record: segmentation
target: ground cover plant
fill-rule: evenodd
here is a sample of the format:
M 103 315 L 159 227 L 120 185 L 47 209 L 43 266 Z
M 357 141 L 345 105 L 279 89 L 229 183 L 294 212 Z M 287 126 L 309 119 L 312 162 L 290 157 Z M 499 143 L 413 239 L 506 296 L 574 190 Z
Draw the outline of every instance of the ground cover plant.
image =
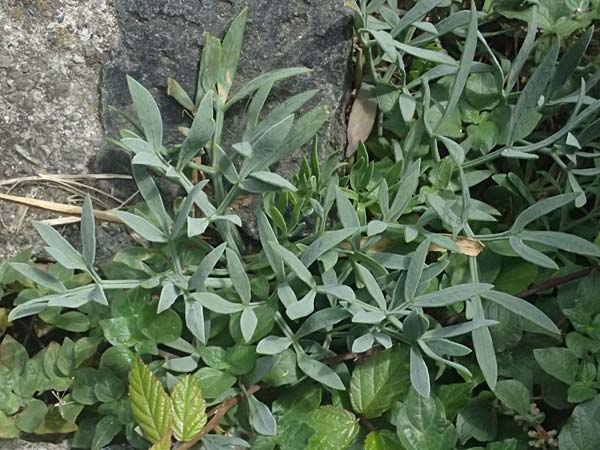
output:
M 178 145 L 164 143 L 160 111 L 148 91 L 133 78 L 128 80 L 135 115 L 125 115 L 132 126 L 111 142 L 132 155 L 132 172 L 142 198 L 131 210 L 114 213 L 143 243 L 120 250 L 111 262 L 97 265 L 94 209 L 88 197 L 83 205 L 79 251 L 47 224 L 35 222 L 52 262 L 42 265 L 25 252 L 0 265 L 0 287 L 4 292 L 0 320 L 0 437 L 70 435 L 75 448 L 94 449 L 125 442 L 135 448 L 301 450 L 450 450 L 595 449 L 600 441 L 600 305 L 598 176 L 600 172 L 597 42 L 592 23 L 600 16 L 600 1 L 508 0 L 466 3 L 442 0 L 421 0 L 411 7 L 384 0 L 348 1 L 355 14 L 356 97 L 349 115 L 348 148 L 323 160 L 316 133 L 328 117 L 327 107 L 303 108 L 317 92 L 299 93 L 275 107 L 264 108 L 274 83 L 308 72 L 302 68 L 284 68 L 233 89 L 246 18 L 242 11 L 222 40 L 208 35 L 202 56 L 196 93 L 189 95 L 175 80 L 169 80 L 169 93 L 191 117 Z M 246 194 L 260 195 L 261 207 L 255 212 L 261 241 L 245 238 L 231 204 Z M 231 106 L 244 102 L 247 120 L 244 133 L 231 148 L 223 148 L 224 123 Z M 277 162 L 298 149 L 312 145 L 312 152 L 291 181 L 277 175 Z M 160 178 L 181 188 L 180 198 L 168 203 L 155 183 Z

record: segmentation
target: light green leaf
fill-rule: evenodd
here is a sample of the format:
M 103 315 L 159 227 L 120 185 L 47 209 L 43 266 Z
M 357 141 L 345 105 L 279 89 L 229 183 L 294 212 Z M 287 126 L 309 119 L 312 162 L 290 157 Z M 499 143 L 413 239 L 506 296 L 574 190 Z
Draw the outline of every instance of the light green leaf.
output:
M 51 256 L 64 267 L 68 269 L 79 270 L 87 270 L 87 267 L 81 255 L 72 247 L 70 243 L 59 234 L 53 227 L 38 221 L 33 221 L 32 224 L 36 230 L 49 247 L 46 249 Z
M 403 52 L 416 57 L 417 58 L 433 62 L 433 63 L 442 64 L 454 66 L 458 66 L 460 64 L 457 61 L 446 53 L 439 51 L 435 51 L 423 48 L 413 46 L 405 44 L 395 41 L 394 44 L 396 48 Z
M 206 410 L 206 403 L 202 394 L 201 386 L 197 379 L 189 375 L 180 378 L 175 385 L 171 393 L 172 432 L 177 440 L 184 442 L 192 440 L 195 436 L 201 432 L 207 421 Z
M 414 305 L 421 307 L 444 307 L 461 301 L 465 301 L 492 289 L 493 285 L 482 283 L 467 283 L 447 288 L 428 294 L 416 297 L 414 301 Z
M 427 239 L 422 242 L 419 245 L 411 258 L 408 268 L 404 288 L 404 299 L 411 302 L 414 300 L 420 283 L 431 241 Z
M 251 307 L 245 307 L 242 312 L 240 320 L 240 325 L 243 337 L 246 343 L 250 342 L 256 330 L 258 323 L 258 319 L 254 311 Z
M 82 210 L 81 223 L 81 230 L 82 252 L 83 259 L 88 268 L 92 269 L 94 263 L 96 251 L 96 243 L 95 224 L 94 213 L 90 196 L 88 194 L 85 198 Z
M 302 262 L 293 253 L 276 242 L 270 242 L 269 244 L 274 251 L 296 275 L 297 277 L 310 287 L 314 287 L 315 283 L 312 276 L 310 272 Z
M 169 309 L 173 304 L 180 294 L 179 290 L 175 286 L 172 282 L 167 282 L 163 284 L 160 296 L 158 305 L 157 314 Z
M 104 416 L 97 424 L 91 446 L 91 450 L 99 450 L 110 444 L 116 436 L 122 429 L 122 425 L 114 416 Z
M 244 308 L 243 304 L 229 302 L 225 300 L 217 294 L 206 292 L 197 292 L 190 295 L 193 300 L 197 301 L 206 308 L 214 312 L 221 314 L 233 314 L 237 312 L 241 312 Z
M 440 4 L 444 0 L 421 0 L 416 2 L 414 6 L 403 15 L 398 22 L 394 27 L 391 33 L 394 37 L 398 36 L 402 31 L 425 15 L 434 8 Z
M 231 25 L 223 40 L 221 54 L 221 63 L 219 67 L 217 84 L 218 88 L 218 95 L 225 99 L 232 85 L 236 72 L 240 57 L 244 34 L 248 13 L 248 7 L 245 7 L 241 12 L 234 20 Z
M 468 78 L 470 73 L 474 58 L 478 39 L 477 33 L 478 29 L 477 18 L 477 10 L 474 2 L 472 0 L 471 5 L 471 13 L 466 40 L 462 49 L 462 55 L 458 70 L 456 74 L 451 92 L 443 118 L 439 123 L 441 124 L 444 120 L 456 107 L 462 95 Z
M 57 279 L 46 271 L 39 269 L 32 264 L 22 263 L 8 263 L 10 267 L 23 276 L 31 280 L 38 285 L 59 293 L 64 293 L 66 289 L 62 282 Z
M 411 390 L 406 400 L 402 405 L 396 419 L 396 423 L 399 439 L 405 450 L 454 450 L 457 438 L 457 433 L 451 422 L 446 419 L 443 404 L 434 396 L 427 398 L 419 395 L 416 391 Z
M 579 361 L 576 355 L 569 349 L 557 347 L 548 347 L 534 350 L 533 354 L 536 361 L 545 372 L 567 384 L 572 384 L 575 379 L 579 365 Z
M 168 241 L 168 236 L 152 224 L 145 219 L 137 215 L 122 211 L 116 211 L 114 214 L 130 228 L 143 238 L 151 242 L 164 243 Z
M 297 353 L 297 360 L 298 366 L 307 376 L 324 385 L 333 389 L 340 390 L 344 390 L 346 389 L 343 383 L 337 374 L 329 367 L 322 363 L 311 358 L 304 353 Z
M 305 266 L 309 267 L 323 255 L 350 237 L 350 236 L 358 231 L 356 228 L 343 228 L 343 229 L 326 232 L 308 246 L 304 252 L 301 259 Z
M 518 235 L 525 241 L 530 241 L 535 242 L 565 251 L 582 255 L 600 257 L 600 246 L 574 235 L 560 232 L 546 231 L 523 231 Z
M 15 423 L 16 427 L 20 430 L 27 433 L 34 433 L 36 429 L 42 425 L 48 409 L 46 405 L 43 401 L 36 399 L 32 399 L 27 405 L 23 411 L 18 414 Z
M 266 171 L 255 171 L 250 174 L 251 178 L 258 180 L 262 182 L 278 188 L 284 191 L 295 192 L 298 190 L 294 185 L 284 178 L 274 173 Z
M 552 73 L 556 62 L 559 50 L 559 45 L 558 40 L 554 39 L 549 50 L 537 67 L 522 91 L 512 112 L 511 119 L 509 124 L 507 146 L 512 148 L 516 129 L 525 116 L 538 106 L 538 102 L 545 91 L 550 81 L 549 73 Z
M 250 415 L 250 422 L 254 431 L 261 435 L 270 436 L 275 436 L 277 433 L 277 423 L 268 406 L 258 400 L 252 395 L 247 397 Z
M 540 201 L 523 211 L 517 218 L 513 224 L 511 230 L 517 233 L 521 232 L 528 224 L 554 211 L 567 205 L 575 200 L 580 195 L 577 193 L 567 193 L 548 198 Z
M 132 173 L 141 195 L 146 203 L 149 211 L 156 220 L 162 230 L 167 230 L 171 224 L 172 220 L 166 211 L 159 191 L 154 180 L 145 168 L 137 166 L 132 166 Z
M 410 349 L 410 378 L 411 384 L 417 393 L 425 398 L 429 398 L 431 393 L 431 386 L 428 368 L 419 348 L 413 345 Z
M 170 399 L 161 384 L 145 365 L 138 355 L 133 363 L 129 387 L 129 396 L 134 417 L 144 433 L 149 440 L 154 443 L 160 440 L 164 435 L 168 433 L 171 423 Z
M 234 288 L 240 297 L 242 303 L 246 304 L 250 302 L 251 298 L 251 292 L 250 281 L 246 273 L 245 267 L 236 252 L 227 247 L 226 251 L 226 255 L 228 272 L 233 284 Z
M 292 344 L 292 340 L 287 337 L 269 336 L 259 341 L 257 348 L 257 353 L 267 355 L 273 355 L 281 353 L 285 350 Z
M 225 109 L 229 109 L 234 104 L 240 100 L 248 96 L 266 84 L 274 83 L 286 79 L 311 72 L 311 70 L 303 67 L 297 67 L 293 68 L 289 68 L 277 70 L 261 75 L 252 80 L 241 88 L 227 103 Z
M 200 103 L 187 136 L 182 145 L 177 166 L 177 170 L 182 170 L 197 154 L 202 148 L 206 146 L 212 137 L 216 126 L 214 118 L 213 103 L 213 92 L 209 91 L 204 97 Z
M 560 330 L 549 317 L 529 302 L 509 294 L 496 291 L 488 291 L 481 294 L 482 297 L 497 304 L 522 317 L 532 322 L 553 334 L 558 335 L 560 334 Z
M 191 298 L 186 298 L 185 303 L 185 322 L 188 329 L 200 343 L 205 344 L 206 342 L 206 337 L 204 319 L 204 311 L 201 303 Z
M 141 85 L 141 84 L 131 77 L 127 75 L 127 81 L 129 90 L 134 106 L 134 108 L 142 126 L 146 138 L 156 153 L 159 153 L 162 145 L 163 131 L 163 126 L 160 111 L 156 102 L 148 90 Z
M 358 422 L 353 414 L 343 409 L 332 406 L 323 406 L 313 413 L 307 423 L 316 431 L 309 439 L 308 446 L 305 450 L 343 450 L 347 448 L 352 444 L 358 433 L 359 429 Z
M 528 414 L 531 394 L 524 384 L 517 380 L 502 380 L 497 383 L 494 393 L 497 397 L 506 407 L 515 411 L 520 415 L 524 416 Z
M 381 431 L 371 431 L 367 436 L 365 442 L 364 450 L 401 450 L 401 445 L 395 433 L 388 430 L 383 430 Z
M 533 264 L 550 269 L 558 270 L 558 265 L 550 258 L 539 251 L 527 246 L 519 236 L 511 236 L 509 239 L 510 246 L 521 258 Z
M 201 291 L 205 290 L 205 283 L 208 278 L 225 251 L 226 243 L 223 243 L 211 251 L 203 258 L 198 267 L 188 282 L 188 289 L 193 290 Z
M 376 302 L 379 308 L 383 311 L 387 311 L 387 306 L 385 297 L 377 281 L 371 272 L 366 268 L 360 264 L 356 264 L 355 267 L 358 272 L 359 277 L 362 282 L 371 296 Z
M 354 410 L 367 418 L 373 418 L 379 416 L 391 408 L 394 403 L 405 396 L 409 388 L 409 357 L 406 347 L 398 347 L 377 353 L 368 358 L 361 364 L 357 366 L 352 374 L 350 386 L 350 399 Z

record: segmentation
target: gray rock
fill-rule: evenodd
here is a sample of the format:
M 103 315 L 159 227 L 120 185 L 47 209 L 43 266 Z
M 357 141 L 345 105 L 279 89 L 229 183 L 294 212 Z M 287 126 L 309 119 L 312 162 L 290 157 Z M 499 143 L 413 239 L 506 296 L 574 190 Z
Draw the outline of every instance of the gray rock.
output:
M 0 440 L 0 450 L 69 450 L 70 446 L 68 441 L 64 441 L 59 443 L 41 442 L 31 442 L 18 439 L 13 440 Z
M 149 2 L 142 0 L 117 0 L 115 4 L 123 38 L 112 60 L 104 66 L 102 86 L 102 118 L 106 129 L 114 133 L 121 127 L 127 127 L 123 120 L 108 109 L 109 104 L 130 111 L 130 99 L 127 89 L 125 74 L 130 74 L 148 88 L 159 101 L 165 124 L 167 140 L 178 143 L 181 139 L 176 127 L 188 124 L 180 106 L 166 95 L 166 81 L 169 77 L 177 80 L 189 94 L 194 92 L 199 56 L 205 32 L 221 37 L 234 17 L 248 4 L 250 9 L 243 50 L 233 90 L 257 76 L 274 69 L 304 65 L 315 70 L 311 75 L 287 81 L 275 90 L 269 104 L 275 104 L 291 95 L 310 89 L 318 88 L 321 92 L 312 104 L 327 104 L 333 110 L 333 118 L 321 133 L 322 152 L 342 149 L 345 142 L 344 111 L 349 92 L 351 55 L 352 16 L 341 0 L 313 0 L 291 1 L 268 0 L 160 0 Z M 97 170 L 111 172 L 128 170 L 128 158 L 120 151 L 107 148 L 97 162 Z M 226 124 L 224 138 L 225 148 L 241 139 L 243 120 L 243 104 L 236 108 Z M 288 176 L 296 171 L 305 153 L 299 151 L 277 168 L 278 173 Z M 241 213 L 247 233 L 254 238 L 257 234 L 251 206 Z
M 46 173 L 77 174 L 86 173 L 91 160 L 103 143 L 103 130 L 99 115 L 98 84 L 102 63 L 118 39 L 118 29 L 112 6 L 104 0 L 0 0 L 0 133 L 0 181 Z M 0 259 L 32 245 L 39 249 L 39 239 L 30 224 L 31 219 L 46 216 L 0 201 Z M 71 195 L 53 184 L 32 182 L 18 184 L 11 194 L 63 202 Z M 13 186 L 2 184 L 0 190 L 4 193 Z
M 0 0 L 0 114 L 0 134 L 3 156 L 0 162 L 0 181 L 43 173 L 79 174 L 89 172 L 129 172 L 129 161 L 124 153 L 105 147 L 104 135 L 115 136 L 124 125 L 108 108 L 110 104 L 126 110 L 131 106 L 125 76 L 129 73 L 149 88 L 158 98 L 171 142 L 176 139 L 176 128 L 185 123 L 181 108 L 166 96 L 166 78 L 176 78 L 190 93 L 195 84 L 197 67 L 205 32 L 222 36 L 234 17 L 246 5 L 250 6 L 250 16 L 236 86 L 272 69 L 302 65 L 316 69 L 312 75 L 285 82 L 276 90 L 274 101 L 317 86 L 322 91 L 314 103 L 328 104 L 333 109 L 333 119 L 322 132 L 323 148 L 343 149 L 345 139 L 343 117 L 350 84 L 351 38 L 351 13 L 340 0 L 23 0 Z M 32 244 L 38 251 L 41 245 L 29 222 L 45 215 L 0 201 L 0 260 Z M 10 193 L 61 202 L 68 201 L 70 195 L 50 184 L 21 183 Z M 100 248 L 109 254 L 120 241 L 115 238 L 119 227 L 102 227 Z M 240 109 L 226 125 L 225 144 L 236 142 L 242 125 Z M 294 172 L 302 155 L 298 153 L 276 170 L 287 176 Z M 126 197 L 127 188 L 112 182 L 101 187 L 121 197 Z M 68 233 L 77 235 L 77 227 L 69 226 Z M 0 192 L 6 192 L 9 187 L 0 183 Z

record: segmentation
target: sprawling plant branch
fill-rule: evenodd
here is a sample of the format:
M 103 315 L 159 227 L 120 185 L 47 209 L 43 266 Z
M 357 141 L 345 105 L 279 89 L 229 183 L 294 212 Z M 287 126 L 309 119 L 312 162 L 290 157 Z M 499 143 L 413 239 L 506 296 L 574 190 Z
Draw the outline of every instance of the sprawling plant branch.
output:
M 243 399 L 246 394 L 243 393 L 228 399 L 208 411 L 207 415 L 212 418 L 208 423 L 201 433 L 200 433 L 190 441 L 181 443 L 174 448 L 177 450 L 188 450 L 196 444 L 206 435 L 217 428 L 220 422 L 229 410 L 238 404 Z M 596 268 L 591 267 L 565 276 L 552 278 L 546 281 L 521 292 L 517 296 L 524 299 L 529 298 L 541 292 L 557 287 L 561 285 L 590 275 Z M 382 346 L 376 346 L 364 352 L 350 352 L 344 353 L 328 358 L 322 359 L 321 362 L 327 365 L 334 365 L 351 360 L 360 363 L 366 358 L 382 350 Z M 246 389 L 247 395 L 251 395 L 267 386 L 264 384 L 255 384 Z
M 178 444 L 174 450 L 188 450 L 200 441 L 207 434 L 217 428 L 220 422 L 227 412 L 241 401 L 247 395 L 251 395 L 266 387 L 266 384 L 255 384 L 246 389 L 246 393 L 242 393 L 228 399 L 214 407 L 207 412 L 207 416 L 212 418 L 200 433 L 190 441 Z M 321 362 L 327 365 L 335 365 L 347 361 L 352 360 L 360 363 L 366 358 L 382 350 L 382 346 L 376 346 L 366 351 L 358 353 L 354 352 L 345 353 L 331 357 L 322 359 Z

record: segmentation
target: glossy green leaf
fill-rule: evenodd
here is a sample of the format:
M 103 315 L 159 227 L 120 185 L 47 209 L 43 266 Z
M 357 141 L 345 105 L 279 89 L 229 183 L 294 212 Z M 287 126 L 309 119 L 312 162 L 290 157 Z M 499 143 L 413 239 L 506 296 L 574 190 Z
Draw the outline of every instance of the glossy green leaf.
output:
M 394 403 L 405 396 L 409 388 L 409 356 L 406 348 L 399 347 L 379 352 L 368 358 L 354 369 L 351 379 L 350 388 L 350 400 L 355 411 L 368 418 L 378 417 L 392 407 Z
M 533 352 L 535 360 L 545 372 L 557 379 L 567 384 L 570 384 L 574 382 L 577 371 L 579 365 L 579 361 L 575 354 L 568 349 L 557 347 L 548 347 L 546 348 L 535 349 Z
M 110 416 L 104 416 L 97 424 L 92 442 L 91 450 L 99 450 L 112 443 L 113 440 L 122 429 L 123 425 L 114 417 Z
M 457 439 L 457 433 L 451 422 L 446 419 L 443 404 L 434 396 L 426 398 L 411 390 L 403 403 L 395 420 L 400 441 L 404 449 L 409 450 L 454 450 Z
M 313 413 L 308 422 L 308 423 L 316 432 L 310 437 L 308 445 L 305 450 L 343 450 L 347 448 L 351 445 L 358 433 L 359 427 L 357 420 L 353 414 L 343 409 L 332 406 L 323 406 Z

